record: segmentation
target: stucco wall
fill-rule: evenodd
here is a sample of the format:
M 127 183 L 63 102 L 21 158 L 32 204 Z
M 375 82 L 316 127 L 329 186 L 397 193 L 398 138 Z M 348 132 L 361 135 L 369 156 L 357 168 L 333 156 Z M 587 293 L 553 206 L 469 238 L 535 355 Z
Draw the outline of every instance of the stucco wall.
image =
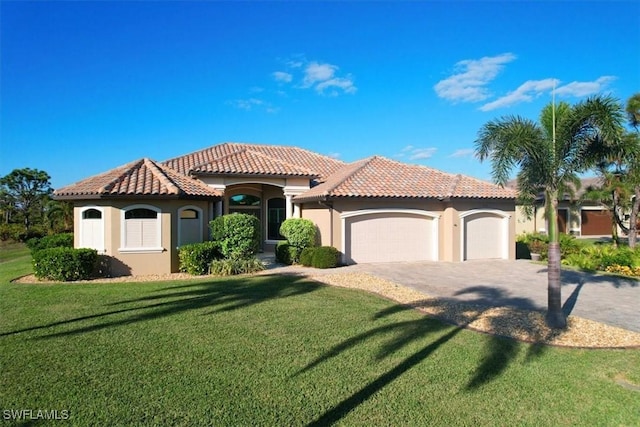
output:
M 104 245 L 104 254 L 108 262 L 108 274 L 112 276 L 131 275 L 164 274 L 178 271 L 178 258 L 177 254 L 178 236 L 178 209 L 187 206 L 196 207 L 202 210 L 202 240 L 208 240 L 208 219 L 210 215 L 210 205 L 207 201 L 187 200 L 153 200 L 109 201 L 98 200 L 81 203 L 76 203 L 74 207 L 74 225 L 75 245 L 79 246 L 80 234 L 81 211 L 84 207 L 95 206 L 101 207 L 104 213 L 103 217 L 105 226 Z M 127 252 L 121 250 L 122 240 L 122 209 L 134 205 L 148 205 L 160 209 L 161 233 L 161 252 Z
M 409 209 L 426 211 L 436 215 L 439 221 L 438 236 L 438 260 L 443 261 L 460 261 L 462 257 L 462 224 L 461 215 L 473 211 L 495 211 L 501 213 L 501 218 L 506 218 L 508 231 L 508 259 L 515 259 L 515 232 L 516 228 L 515 207 L 514 201 L 469 200 L 456 200 L 448 202 L 434 200 L 428 201 L 421 200 L 373 199 L 366 200 L 358 199 L 333 200 L 333 215 L 328 207 L 315 203 L 304 204 L 302 208 L 302 216 L 315 222 L 319 228 L 322 245 L 331 245 L 344 253 L 342 228 L 344 223 L 340 215 L 367 209 Z

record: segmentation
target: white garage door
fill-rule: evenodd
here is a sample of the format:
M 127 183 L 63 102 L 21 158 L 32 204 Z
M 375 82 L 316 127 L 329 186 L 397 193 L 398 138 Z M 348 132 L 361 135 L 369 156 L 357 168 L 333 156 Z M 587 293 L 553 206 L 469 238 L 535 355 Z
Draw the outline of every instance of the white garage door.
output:
M 507 239 L 505 227 L 505 218 L 489 213 L 478 213 L 464 217 L 463 260 L 506 258 L 505 251 L 505 246 Z
M 344 222 L 345 232 L 345 254 L 347 263 L 389 262 L 402 261 L 435 260 L 437 255 L 437 229 L 434 225 L 436 220 L 431 217 L 420 214 L 401 212 L 387 212 L 385 213 L 370 213 L 347 217 Z

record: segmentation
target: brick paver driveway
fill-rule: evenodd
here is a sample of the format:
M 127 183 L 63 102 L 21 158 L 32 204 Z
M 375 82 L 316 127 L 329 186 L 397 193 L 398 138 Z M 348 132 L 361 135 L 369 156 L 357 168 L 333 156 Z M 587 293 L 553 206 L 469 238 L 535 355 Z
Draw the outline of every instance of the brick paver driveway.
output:
M 490 306 L 510 306 L 518 308 L 534 310 L 545 310 L 547 305 L 547 269 L 545 265 L 536 264 L 526 260 L 511 261 L 499 260 L 485 260 L 457 263 L 429 262 L 384 263 L 362 264 L 346 267 L 344 271 L 362 271 L 407 286 L 435 297 L 465 301 Z M 634 280 L 604 275 L 598 275 L 562 270 L 562 295 L 565 312 L 582 317 L 640 332 L 640 282 Z

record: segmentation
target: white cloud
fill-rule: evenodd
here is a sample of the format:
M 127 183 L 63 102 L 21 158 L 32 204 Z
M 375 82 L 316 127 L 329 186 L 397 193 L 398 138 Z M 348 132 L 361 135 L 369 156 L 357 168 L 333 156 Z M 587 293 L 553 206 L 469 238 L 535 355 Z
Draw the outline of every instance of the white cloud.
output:
M 557 88 L 555 93 L 559 96 L 565 96 L 582 97 L 594 94 L 600 92 L 606 88 L 610 82 L 614 81 L 617 78 L 614 76 L 603 76 L 591 82 L 579 82 L 575 81 Z
M 287 83 L 291 82 L 293 78 L 292 74 L 285 72 L 281 71 L 277 71 L 272 73 L 272 77 L 278 82 Z
M 307 65 L 305 69 L 305 73 L 303 81 L 303 85 L 306 87 L 312 87 L 315 83 L 325 81 L 332 79 L 338 67 L 327 63 L 323 64 L 320 64 L 316 62 L 312 62 Z
M 437 150 L 435 147 L 423 148 L 416 147 L 412 145 L 407 145 L 397 154 L 393 157 L 401 158 L 402 157 L 408 156 L 409 160 L 418 160 L 425 159 L 429 158 L 433 156 Z
M 468 157 L 473 155 L 474 151 L 473 149 L 459 149 L 455 151 L 455 152 L 448 156 L 448 157 L 453 158 L 457 158 Z
M 511 53 L 505 53 L 500 55 L 491 57 L 486 57 L 476 60 L 472 59 L 460 61 L 455 65 L 455 74 L 437 83 L 434 88 L 439 97 L 453 101 L 476 102 L 486 99 L 491 95 L 486 87 L 499 73 L 504 68 L 504 64 L 508 63 L 516 59 L 515 55 Z
M 335 89 L 341 89 L 345 93 L 353 94 L 358 90 L 354 85 L 352 80 L 349 76 L 345 78 L 334 78 L 327 80 L 322 81 L 315 86 L 315 90 L 319 93 L 324 94 L 328 94 L 333 96 L 337 96 L 339 92 Z
M 502 97 L 481 106 L 480 111 L 490 111 L 499 108 L 511 106 L 523 102 L 530 102 L 535 98 L 546 92 L 550 92 L 559 82 L 558 80 L 549 78 L 550 79 L 536 80 L 530 80 L 522 84 L 515 90 Z
M 256 106 L 260 106 L 264 104 L 264 101 L 261 100 L 256 98 L 250 98 L 246 99 L 240 99 L 229 101 L 230 104 L 237 108 L 245 110 L 250 110 L 254 107 Z
M 327 156 L 334 159 L 339 159 L 341 157 L 341 153 L 337 152 L 332 152 L 327 155 Z

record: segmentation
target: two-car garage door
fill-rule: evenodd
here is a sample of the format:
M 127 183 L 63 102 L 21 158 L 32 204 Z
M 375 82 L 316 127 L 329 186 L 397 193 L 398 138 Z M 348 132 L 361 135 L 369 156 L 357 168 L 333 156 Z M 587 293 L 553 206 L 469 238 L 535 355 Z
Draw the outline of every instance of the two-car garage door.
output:
M 389 262 L 406 261 L 437 260 L 438 236 L 437 218 L 424 211 L 394 210 L 375 210 L 354 212 L 343 216 L 343 225 L 345 256 L 347 263 Z

